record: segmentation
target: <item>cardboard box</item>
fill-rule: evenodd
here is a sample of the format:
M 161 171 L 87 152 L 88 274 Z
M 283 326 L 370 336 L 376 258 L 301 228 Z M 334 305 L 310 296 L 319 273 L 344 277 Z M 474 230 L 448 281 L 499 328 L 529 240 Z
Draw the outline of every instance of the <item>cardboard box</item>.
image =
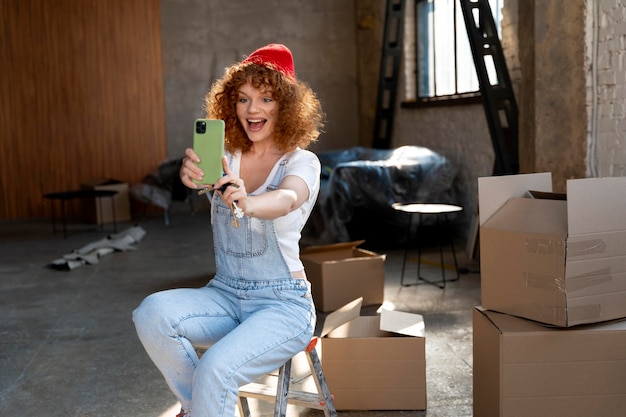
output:
M 320 355 L 325 376 L 337 410 L 426 410 L 426 377 L 424 323 L 422 316 L 403 312 L 383 310 L 379 316 L 360 316 L 361 300 L 359 299 L 326 316 L 322 332 Z
M 358 248 L 364 241 L 351 242 L 309 247 L 302 251 L 301 257 L 308 279 L 311 283 L 313 299 L 318 310 L 322 312 L 333 312 L 356 298 L 363 297 L 363 305 L 381 305 L 384 300 L 384 267 L 385 255 L 377 254 L 373 252 Z
M 538 197 L 550 196 L 552 181 L 549 173 L 479 178 L 481 288 L 482 307 L 548 324 L 565 327 L 626 317 L 626 177 L 567 180 L 567 200 L 561 195 L 551 196 L 556 199 L 534 198 L 529 194 L 530 189 L 544 193 L 533 193 Z
M 115 219 L 116 223 L 131 221 L 131 215 L 129 193 L 129 188 L 128 184 L 120 181 L 109 179 L 95 179 L 81 184 L 81 189 L 96 190 L 109 190 L 118 192 L 113 198 L 115 213 Z M 84 210 L 90 216 L 87 220 L 99 224 L 113 223 L 113 213 L 111 204 L 109 198 L 101 198 L 102 201 L 89 201 L 85 203 L 90 204 L 90 210 Z M 95 211 L 91 205 L 91 204 L 95 204 Z
M 561 417 L 617 416 L 626 414 L 626 321 L 600 323 L 580 326 L 573 328 L 557 328 L 545 326 L 532 321 L 475 307 L 473 314 L 473 415 L 477 417 Z

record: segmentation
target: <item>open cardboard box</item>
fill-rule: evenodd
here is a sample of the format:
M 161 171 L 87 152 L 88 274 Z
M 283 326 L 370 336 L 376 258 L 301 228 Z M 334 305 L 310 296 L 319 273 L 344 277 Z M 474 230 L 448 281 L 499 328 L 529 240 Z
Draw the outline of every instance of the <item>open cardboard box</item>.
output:
M 558 195 L 551 197 L 552 181 L 550 173 L 479 178 L 481 300 L 483 307 L 552 325 L 565 327 L 626 317 L 626 177 L 620 177 L 567 180 L 567 200 Z M 532 198 L 530 190 L 537 196 L 551 198 Z
M 384 262 L 386 256 L 358 248 L 364 241 L 357 241 L 318 246 L 312 246 L 302 250 L 301 257 L 308 279 L 311 283 L 313 299 L 318 310 L 322 312 L 333 312 L 356 298 L 363 297 L 363 305 L 379 305 L 383 303 L 384 297 Z
M 614 321 L 578 326 L 574 328 L 556 328 L 539 324 L 529 320 L 476 307 L 473 312 L 473 399 L 474 417 L 548 417 L 565 416 L 569 417 L 614 416 L 624 415 L 626 408 L 626 321 Z
M 396 311 L 383 310 L 379 316 L 359 316 L 363 299 L 359 298 L 327 316 L 321 332 L 321 361 L 329 388 L 334 397 L 335 408 L 340 410 L 426 410 L 425 331 L 423 317 L 419 315 Z

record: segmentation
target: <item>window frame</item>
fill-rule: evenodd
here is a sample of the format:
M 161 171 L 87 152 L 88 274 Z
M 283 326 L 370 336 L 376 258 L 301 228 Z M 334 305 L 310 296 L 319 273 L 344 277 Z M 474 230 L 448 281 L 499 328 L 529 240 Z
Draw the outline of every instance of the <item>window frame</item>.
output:
M 405 64 L 409 64 L 405 70 L 405 77 L 412 77 L 411 82 L 407 83 L 407 89 L 404 100 L 400 103 L 402 108 L 415 108 L 475 104 L 483 102 L 479 86 L 475 91 L 458 92 L 458 80 L 459 68 L 457 46 L 457 39 L 459 27 L 466 33 L 465 25 L 460 7 L 459 0 L 454 0 L 454 7 L 456 19 L 452 29 L 452 33 L 455 69 L 454 74 L 454 88 L 456 92 L 451 94 L 443 94 L 419 97 L 419 88 L 420 78 L 419 69 L 423 66 L 420 61 L 420 44 L 417 31 L 418 25 L 418 3 L 430 2 L 430 0 L 409 0 L 407 6 L 405 14 L 405 40 L 413 40 L 405 46 Z M 492 7 L 492 12 L 496 11 L 495 17 L 501 37 L 501 11 L 504 0 L 494 0 L 496 5 Z M 436 55 L 436 51 L 433 47 L 432 56 Z M 475 70 L 472 57 L 472 66 Z M 435 0 L 431 0 L 433 5 Z

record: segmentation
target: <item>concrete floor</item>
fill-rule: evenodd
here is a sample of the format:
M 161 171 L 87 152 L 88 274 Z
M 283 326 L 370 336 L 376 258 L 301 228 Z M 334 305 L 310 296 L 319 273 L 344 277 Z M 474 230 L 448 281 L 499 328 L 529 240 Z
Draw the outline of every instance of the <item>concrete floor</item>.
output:
M 26 417 L 162 417 L 174 417 L 178 411 L 176 402 L 137 339 L 131 319 L 131 312 L 146 295 L 161 289 L 203 286 L 214 269 L 208 213 L 193 214 L 182 210 L 171 215 L 171 226 L 166 227 L 161 216 L 156 213 L 135 223 L 148 232 L 135 251 L 116 252 L 103 257 L 97 265 L 85 265 L 70 271 L 59 271 L 45 267 L 49 262 L 69 252 L 106 236 L 106 232 L 83 229 L 86 225 L 75 225 L 67 239 L 51 233 L 51 224 L 46 221 L 0 221 L 0 402 L 3 415 Z M 443 289 L 428 285 L 405 287 L 399 285 L 403 251 L 395 249 L 377 251 L 386 254 L 385 299 L 399 310 L 423 314 L 426 326 L 427 411 L 397 411 L 339 412 L 340 416 L 363 417 L 463 417 L 472 415 L 472 307 L 480 304 L 480 279 L 475 261 L 467 260 L 462 241 L 456 249 L 460 265 L 470 271 Z M 322 416 L 320 411 L 289 407 L 288 416 Z M 271 404 L 258 404 L 256 415 L 271 416 Z M 425 266 L 424 276 L 440 277 L 439 267 Z M 411 262 L 407 273 L 414 274 L 415 263 Z M 119 232 L 132 224 L 117 225 Z M 429 259 L 438 259 L 432 254 L 428 254 Z

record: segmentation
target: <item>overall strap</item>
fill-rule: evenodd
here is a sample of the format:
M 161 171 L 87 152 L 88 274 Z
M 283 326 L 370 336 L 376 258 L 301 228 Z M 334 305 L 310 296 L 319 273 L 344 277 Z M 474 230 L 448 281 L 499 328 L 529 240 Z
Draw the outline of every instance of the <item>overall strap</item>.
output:
M 277 190 L 281 182 L 285 175 L 286 166 L 289 161 L 290 154 L 286 154 L 288 155 L 283 156 L 279 163 L 279 167 L 271 182 L 266 188 L 267 191 Z

